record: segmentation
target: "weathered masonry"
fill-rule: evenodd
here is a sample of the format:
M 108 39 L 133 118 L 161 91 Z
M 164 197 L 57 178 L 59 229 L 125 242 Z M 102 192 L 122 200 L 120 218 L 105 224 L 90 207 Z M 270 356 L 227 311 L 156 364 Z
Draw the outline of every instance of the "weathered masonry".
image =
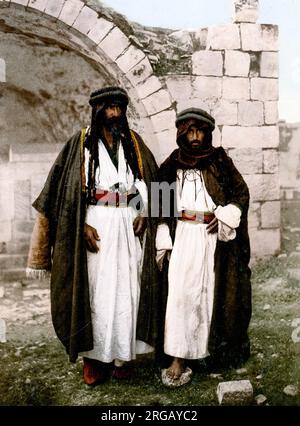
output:
M 257 24 L 258 0 L 234 0 L 234 22 L 193 31 L 146 28 L 130 22 L 112 10 L 100 6 L 94 1 L 64 0 L 0 0 L 0 136 L 0 265 L 5 277 L 6 269 L 23 268 L 35 214 L 30 204 L 39 192 L 51 165 L 62 145 L 81 126 L 89 125 L 89 107 L 87 102 L 90 91 L 107 84 L 120 84 L 128 90 L 131 100 L 129 115 L 131 125 L 141 133 L 160 164 L 175 146 L 175 116 L 177 111 L 190 106 L 204 107 L 214 115 L 218 124 L 214 137 L 214 144 L 223 146 L 230 154 L 249 185 L 251 194 L 250 227 L 252 253 L 256 256 L 273 255 L 280 251 L 280 194 L 278 150 L 279 140 L 277 104 L 278 100 L 278 26 Z

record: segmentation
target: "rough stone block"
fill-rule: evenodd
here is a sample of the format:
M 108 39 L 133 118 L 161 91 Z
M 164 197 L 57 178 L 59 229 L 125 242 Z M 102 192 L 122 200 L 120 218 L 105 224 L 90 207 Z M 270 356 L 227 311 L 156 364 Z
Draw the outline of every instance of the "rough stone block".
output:
M 276 174 L 272 175 L 260 174 L 255 175 L 245 175 L 245 180 L 248 185 L 252 202 L 261 201 L 276 201 L 280 199 L 280 187 L 279 176 Z
M 177 30 L 179 31 L 175 31 L 168 36 L 176 43 L 177 47 L 178 46 L 182 49 L 187 50 L 191 50 L 193 47 L 193 43 L 190 32 L 187 30 Z
M 262 50 L 265 51 L 278 51 L 279 49 L 279 41 L 278 37 L 279 33 L 278 27 L 277 25 L 263 24 L 261 25 L 262 35 Z
M 206 49 L 207 44 L 208 28 L 200 28 L 202 29 L 197 29 L 194 34 L 194 44 L 198 50 L 205 49 Z
M 33 221 L 16 220 L 12 222 L 12 236 L 14 240 L 27 240 L 30 238 L 32 231 L 34 223 Z
M 14 199 L 13 182 L 12 180 L 6 181 L 8 180 L 2 180 L 1 178 L 0 183 L 0 219 L 1 221 L 10 220 L 13 218 L 14 214 Z M 0 235 L 0 242 L 1 240 L 1 233 Z
M 16 180 L 14 183 L 14 219 L 21 220 L 30 220 L 31 200 L 31 195 L 30 180 Z
M 30 198 L 30 220 L 35 219 L 36 215 L 36 210 L 32 207 L 31 206 L 40 193 L 46 181 L 47 175 L 48 174 L 42 173 L 41 174 L 37 174 L 31 177 L 31 183 L 30 187 L 31 191 Z
M 206 50 L 195 52 L 192 56 L 192 72 L 194 75 L 215 76 L 223 76 L 223 58 L 221 52 L 210 51 Z
M 44 13 L 45 13 L 56 18 L 58 17 L 62 9 L 63 5 L 65 2 L 65 0 L 49 0 L 51 1 L 47 1 L 47 4 L 45 8 Z
M 248 53 L 240 52 L 241 51 L 227 50 L 229 51 L 225 51 L 225 75 L 230 76 L 235 76 L 246 77 L 249 75 L 250 65 L 250 56 Z
M 11 145 L 9 153 L 9 161 L 17 163 L 24 163 L 28 162 L 30 163 L 35 162 L 39 163 L 44 162 L 53 162 L 56 158 L 60 150 L 63 146 L 63 144 L 29 144 L 25 145 Z M 20 164 L 19 167 L 21 168 L 23 167 L 28 168 L 28 164 Z
M 222 382 L 218 384 L 217 390 L 217 394 L 218 400 L 220 405 L 247 405 L 252 403 L 253 399 L 253 388 L 249 380 L 237 380 L 239 381 Z
M 25 267 L 27 262 L 27 255 L 23 255 L 17 254 L 14 255 L 10 254 L 0 254 L 0 270 L 18 268 Z
M 260 76 L 262 77 L 266 77 L 277 78 L 279 75 L 279 56 L 277 52 L 262 52 L 261 56 L 260 69 Z
M 153 74 L 153 70 L 151 65 L 147 57 L 146 57 L 129 71 L 126 75 L 133 86 L 143 82 Z
M 224 77 L 223 80 L 223 98 L 229 100 L 246 100 L 250 99 L 250 86 L 249 79 L 247 78 L 240 78 Z
M 161 113 L 151 116 L 151 120 L 154 130 L 154 132 L 161 132 L 175 126 L 176 115 L 174 110 L 168 110 L 166 111 L 162 111 Z
M 263 150 L 263 169 L 264 173 L 278 173 L 279 171 L 279 154 L 278 150 L 267 149 L 269 150 Z
M 114 62 L 118 56 L 123 53 L 125 49 L 129 47 L 130 41 L 125 35 L 119 28 L 116 27 L 100 42 L 99 47 L 106 53 L 104 54 L 108 55 Z
M 249 207 L 248 224 L 249 229 L 256 229 L 260 226 L 261 208 L 261 204 L 259 203 L 253 203 L 251 202 Z
M 252 78 L 251 81 L 251 99 L 253 100 L 268 101 L 274 101 L 278 100 L 279 94 L 278 80 L 276 79 L 262 78 Z
M 11 241 L 6 244 L 6 249 L 8 254 L 22 254 L 28 256 L 29 248 L 29 241 L 30 243 L 29 239 L 27 242 Z
M 281 241 L 280 233 L 280 229 L 268 229 L 260 230 L 250 229 L 250 239 L 252 258 L 259 258 L 267 256 L 279 254 L 280 252 L 280 239 Z
M 2 58 L 0 58 L 0 82 L 6 82 L 6 63 L 4 59 Z
M 48 1 L 49 0 L 29 0 L 28 6 L 35 9 L 42 11 L 44 11 L 47 5 Z
M 221 142 L 221 132 L 218 126 L 216 126 L 213 132 L 212 137 L 212 143 L 214 147 L 220 147 L 222 145 Z
M 191 99 L 185 98 L 187 99 L 179 99 L 177 102 L 177 107 L 176 105 L 177 112 L 181 112 L 185 109 L 191 108 L 193 107 L 202 109 L 208 112 L 212 111 L 211 110 L 211 106 L 209 100 L 202 101 L 197 98 L 189 98 Z
M 131 45 L 116 61 L 116 63 L 123 72 L 126 73 L 136 65 L 142 60 L 146 57 L 143 51 Z
M 79 31 L 84 34 L 86 34 L 97 24 L 98 20 L 98 13 L 86 6 L 84 6 L 77 17 L 72 26 L 75 29 Z
M 221 100 L 216 103 L 212 113 L 216 121 L 217 125 L 236 125 L 237 123 L 237 103 L 235 103 L 223 100 Z
M 12 224 L 11 220 L 7 220 L 5 221 L 1 220 L 0 223 L 0 238 L 1 242 L 8 242 L 12 240 Z
M 222 95 L 222 77 L 200 77 L 194 77 L 192 80 L 192 97 L 201 100 L 212 98 L 220 99 Z
M 22 5 L 27 6 L 29 0 L 15 0 L 12 2 L 18 4 Z
M 245 102 L 240 102 L 238 105 L 238 124 L 242 126 L 256 126 L 263 125 L 264 123 L 264 117 L 263 104 L 262 102 L 250 101 L 243 101 Z
M 164 131 L 157 134 L 156 135 L 158 143 L 154 149 L 153 145 L 151 148 L 154 155 L 159 165 L 170 155 L 172 151 L 178 147 L 176 143 L 176 129 L 174 125 L 174 128 L 171 130 Z
M 274 148 L 278 147 L 279 143 L 279 131 L 277 126 L 246 127 L 237 126 L 224 126 L 222 133 L 222 146 L 225 148 L 248 148 L 246 147 L 255 148 Z
M 283 191 L 282 189 L 282 194 L 281 198 L 285 200 L 293 200 L 294 198 L 294 189 L 284 189 Z M 299 252 L 299 256 L 300 258 L 300 254 Z
M 261 25 L 257 24 L 241 24 L 240 28 L 241 32 L 241 36 L 242 50 L 245 51 L 259 51 L 263 50 L 262 45 L 262 30 Z
M 226 49 L 231 50 L 240 49 L 241 44 L 240 41 L 240 36 L 239 29 L 238 25 L 232 24 L 224 24 L 226 25 L 212 26 L 208 28 L 207 43 L 207 49 L 217 50 L 221 50 Z
M 110 22 L 102 18 L 99 18 L 98 21 L 94 27 L 89 31 L 88 36 L 91 40 L 98 44 L 103 40 L 112 29 L 114 27 L 113 23 Z
M 229 151 L 229 154 L 237 168 L 241 174 L 253 174 L 258 173 L 258 174 L 263 172 L 263 153 L 262 149 L 258 148 L 240 148 L 238 149 L 233 149 Z
M 264 228 L 279 228 L 280 226 L 280 201 L 273 201 L 271 202 L 266 202 L 262 204 L 261 209 L 261 227 Z
M 3 180 L 3 182 L 0 182 L 0 190 L 1 188 L 1 184 L 6 184 L 4 183 L 13 179 L 13 174 L 9 163 L 4 163 L 0 164 L 0 181 Z
M 143 103 L 145 107 L 147 112 L 149 115 L 153 115 L 171 107 L 171 100 L 168 92 L 167 91 L 162 89 L 155 93 L 144 99 Z
M 169 92 L 172 98 L 177 101 L 183 99 L 183 100 L 188 99 L 190 99 L 192 95 L 192 91 L 191 80 L 190 76 L 179 76 L 177 77 L 167 77 L 166 80 L 166 84 Z
M 14 172 L 14 180 L 34 179 L 36 175 L 41 174 L 43 174 L 47 176 L 52 165 L 54 161 L 52 160 L 48 162 L 40 162 L 34 161 L 36 162 L 20 163 L 22 162 L 11 163 L 13 174 Z
M 158 78 L 152 75 L 144 82 L 140 84 L 136 85 L 136 87 L 135 88 L 141 100 L 142 99 L 143 99 L 162 88 L 160 81 Z
M 265 123 L 268 124 L 277 124 L 279 119 L 278 112 L 278 102 L 274 101 L 270 101 L 269 103 L 268 101 L 264 103 Z
M 64 3 L 63 7 L 59 15 L 59 19 L 67 24 L 67 25 L 72 26 L 78 16 L 80 12 L 84 6 L 84 2 L 77 0 L 68 0 L 68 1 Z
M 234 3 L 234 13 L 233 18 L 234 22 L 251 22 L 253 23 L 257 22 L 258 16 L 258 0 L 235 0 Z
M 278 27 L 273 25 L 246 24 L 241 24 L 241 32 L 242 50 L 247 51 L 278 51 Z

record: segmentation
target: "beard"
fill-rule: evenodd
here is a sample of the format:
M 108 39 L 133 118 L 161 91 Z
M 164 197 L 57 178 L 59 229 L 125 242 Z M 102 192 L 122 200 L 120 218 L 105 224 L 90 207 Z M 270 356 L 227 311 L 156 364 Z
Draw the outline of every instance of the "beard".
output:
M 126 125 L 127 123 L 126 118 L 122 115 L 118 117 L 113 117 L 109 118 L 105 117 L 101 110 L 99 110 L 96 115 L 96 123 L 98 128 L 100 128 L 104 125 L 112 134 L 113 138 L 119 138 L 124 135 L 126 129 Z
M 189 154 L 193 154 L 198 155 L 202 153 L 205 153 L 212 148 L 212 136 L 211 132 L 207 132 L 205 135 L 204 139 L 202 141 L 196 140 L 194 140 L 190 142 L 187 141 L 186 137 L 182 137 L 178 143 L 179 147 L 185 152 Z

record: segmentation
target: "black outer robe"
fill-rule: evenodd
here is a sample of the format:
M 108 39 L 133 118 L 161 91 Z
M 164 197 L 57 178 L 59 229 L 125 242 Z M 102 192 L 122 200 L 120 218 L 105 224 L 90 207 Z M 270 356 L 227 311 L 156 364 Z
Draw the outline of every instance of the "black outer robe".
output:
M 251 316 L 251 272 L 249 267 L 250 253 L 247 218 L 249 203 L 249 192 L 246 183 L 222 147 L 215 149 L 214 154 L 208 159 L 203 161 L 198 168 L 202 170 L 203 176 L 207 191 L 216 205 L 224 206 L 230 203 L 235 204 L 241 208 L 242 212 L 240 224 L 236 231 L 236 238 L 228 242 L 217 241 L 215 253 L 215 285 L 212 320 L 208 347 L 213 365 L 222 367 L 232 365 L 237 367 L 247 360 L 250 354 L 250 345 L 247 331 Z M 159 168 L 159 182 L 176 183 L 176 172 L 180 166 L 176 161 L 178 150 L 175 150 Z M 162 276 L 162 288 L 161 309 L 164 313 L 166 309 L 167 293 L 168 262 L 165 258 Z M 163 218 L 163 221 L 169 225 L 171 237 L 174 243 L 177 220 L 174 214 L 177 210 L 176 205 L 176 197 L 173 197 L 171 203 L 174 207 L 170 218 Z M 197 263 L 197 253 L 182 253 L 183 256 L 194 256 Z M 163 323 L 161 333 L 161 345 L 163 341 Z
M 51 290 L 51 311 L 54 328 L 58 337 L 65 347 L 71 362 L 75 362 L 79 352 L 88 351 L 93 348 L 93 338 L 90 306 L 86 248 L 83 233 L 86 211 L 86 196 L 82 181 L 82 167 L 84 163 L 83 155 L 84 151 L 80 145 L 81 132 L 78 132 L 67 142 L 54 163 L 50 171 L 43 190 L 33 204 L 36 210 L 44 215 L 49 220 L 50 236 L 50 243 L 52 250 Z M 158 271 L 155 260 L 155 240 L 157 220 L 147 217 L 147 235 L 141 285 L 140 303 L 137 327 L 137 338 L 155 346 L 158 331 L 156 306 L 155 299 L 157 295 L 158 282 L 157 275 Z M 151 203 L 150 181 L 157 181 L 157 166 L 153 156 L 138 134 L 135 133 L 143 165 L 144 179 L 148 187 L 149 210 Z

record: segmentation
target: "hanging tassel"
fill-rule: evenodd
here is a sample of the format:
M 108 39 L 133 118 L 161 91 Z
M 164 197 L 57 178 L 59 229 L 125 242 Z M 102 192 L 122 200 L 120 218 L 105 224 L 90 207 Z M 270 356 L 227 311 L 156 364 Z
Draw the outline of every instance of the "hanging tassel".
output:
M 35 269 L 27 267 L 26 270 L 26 278 L 30 279 L 39 280 L 44 280 L 50 278 L 51 273 L 50 272 L 49 270 L 41 269 Z

